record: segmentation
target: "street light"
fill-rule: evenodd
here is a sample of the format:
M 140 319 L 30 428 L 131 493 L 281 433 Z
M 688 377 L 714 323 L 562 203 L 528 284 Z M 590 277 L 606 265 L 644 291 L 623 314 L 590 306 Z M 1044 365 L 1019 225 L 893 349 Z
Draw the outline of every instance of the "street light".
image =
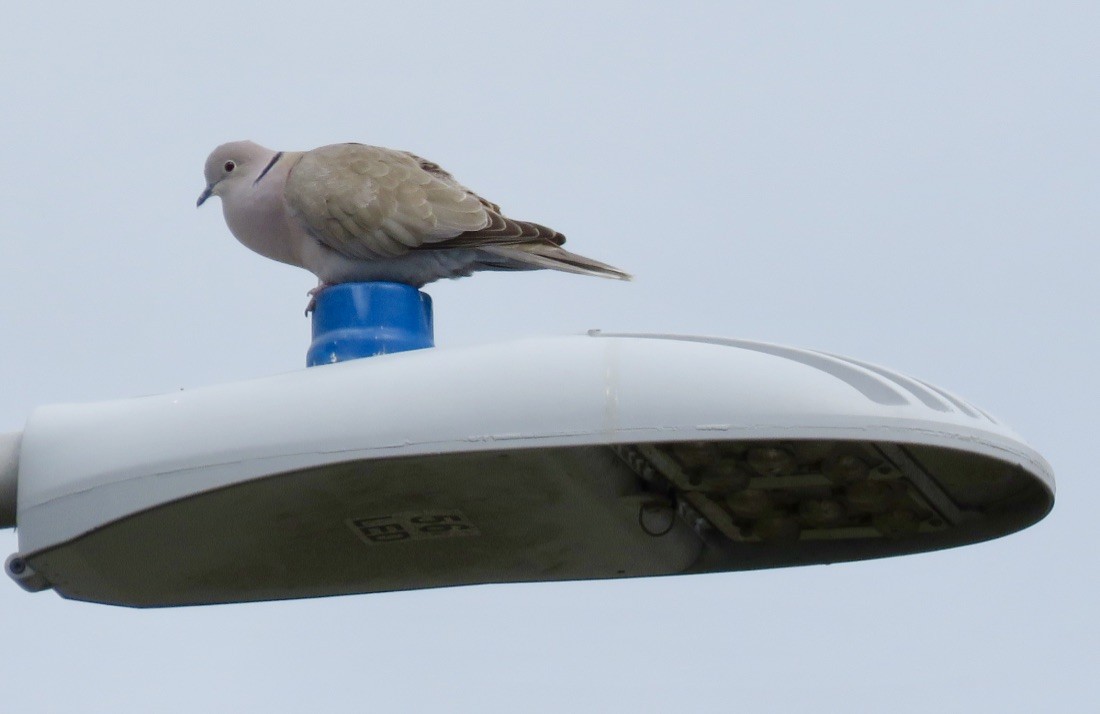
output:
M 422 349 L 333 364 L 244 382 L 106 403 L 39 407 L 21 432 L 0 441 L 0 525 L 18 525 L 19 551 L 6 561 L 8 574 L 29 590 L 51 588 L 64 597 L 131 606 L 183 605 L 373 592 L 480 583 L 591 579 L 715 572 L 868 559 L 957 546 L 1006 535 L 1040 520 L 1053 505 L 1054 480 L 1049 465 L 1007 427 L 959 397 L 884 368 L 820 352 L 733 339 L 593 332 L 583 335 L 541 338 L 474 347 Z

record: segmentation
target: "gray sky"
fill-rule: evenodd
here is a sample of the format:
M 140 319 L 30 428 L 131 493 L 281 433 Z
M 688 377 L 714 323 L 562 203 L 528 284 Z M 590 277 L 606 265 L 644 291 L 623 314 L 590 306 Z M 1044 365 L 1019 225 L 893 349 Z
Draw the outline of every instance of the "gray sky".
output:
M 821 349 L 885 365 L 958 393 L 1012 425 L 1052 463 L 1060 488 L 1055 511 L 1037 526 L 995 542 L 927 555 L 828 567 L 614 582 L 493 586 L 264 604 L 140 611 L 71 602 L 0 582 L 5 710 L 31 712 L 377 710 L 585 711 L 1085 711 L 1096 706 L 1098 648 L 1095 460 L 1097 312 L 1100 11 L 1094 3 L 539 3 L 179 3 L 168 6 L 107 1 L 46 10 L 12 3 L 0 28 L 0 197 L 0 328 L 5 339 L 0 431 L 19 429 L 37 405 L 134 396 L 300 369 L 310 326 L 301 313 L 312 276 L 253 255 L 231 238 L 215 202 L 196 212 L 204 157 L 219 142 L 247 138 L 284 150 L 351 140 L 406 149 L 431 158 L 514 216 L 552 225 L 570 237 L 569 247 L 635 273 L 631 285 L 555 273 L 485 275 L 433 285 L 439 345 L 472 344 L 592 328 L 733 336 Z M 0 557 L 16 550 L 15 534 L 2 531 Z

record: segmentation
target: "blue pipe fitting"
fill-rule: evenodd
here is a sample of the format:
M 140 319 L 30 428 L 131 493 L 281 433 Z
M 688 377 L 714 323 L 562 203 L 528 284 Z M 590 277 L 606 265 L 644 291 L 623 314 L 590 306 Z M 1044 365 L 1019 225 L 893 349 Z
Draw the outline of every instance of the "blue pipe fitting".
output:
M 388 282 L 364 283 L 343 283 L 328 287 L 317 294 L 312 315 L 312 341 L 307 354 L 307 367 L 397 352 L 434 347 L 432 304 L 430 296 L 408 285 Z

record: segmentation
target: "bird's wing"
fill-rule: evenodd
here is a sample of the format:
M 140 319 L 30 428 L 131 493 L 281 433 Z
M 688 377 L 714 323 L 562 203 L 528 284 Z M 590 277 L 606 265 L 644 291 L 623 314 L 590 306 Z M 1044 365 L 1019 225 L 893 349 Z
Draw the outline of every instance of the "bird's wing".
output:
M 409 153 L 359 144 L 338 144 L 306 152 L 289 173 L 284 193 L 289 210 L 310 236 L 347 257 L 368 260 L 396 257 L 414 250 L 503 245 L 534 241 L 554 240 L 559 234 L 543 227 L 504 218 L 497 207 L 468 190 L 437 165 Z

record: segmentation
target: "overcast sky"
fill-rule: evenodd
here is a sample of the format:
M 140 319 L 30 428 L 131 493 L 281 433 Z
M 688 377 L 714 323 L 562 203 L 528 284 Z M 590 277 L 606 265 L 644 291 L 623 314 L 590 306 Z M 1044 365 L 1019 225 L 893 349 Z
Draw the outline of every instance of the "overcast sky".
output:
M 410 150 L 438 162 L 510 215 L 551 225 L 569 236 L 569 248 L 635 273 L 630 285 L 557 273 L 492 274 L 432 285 L 439 345 L 483 343 L 593 328 L 722 335 L 821 349 L 889 366 L 960 394 L 1011 425 L 1053 465 L 1060 490 L 1054 512 L 1035 527 L 990 543 L 926 555 L 826 567 L 612 582 L 489 586 L 290 602 L 142 611 L 72 602 L 0 581 L 2 709 L 15 712 L 463 711 L 1086 711 L 1095 708 L 1098 660 L 1096 478 L 1097 317 L 1100 9 L 1087 2 L 788 3 L 760 2 L 407 3 L 257 2 L 118 3 L 8 4 L 0 29 L 0 311 L 1 431 L 18 430 L 38 405 L 128 397 L 301 369 L 310 327 L 302 312 L 312 276 L 251 254 L 228 234 L 216 200 L 196 211 L 205 156 L 218 143 L 246 138 L 287 151 L 350 140 Z M 18 548 L 11 530 L 0 532 L 0 558 Z

